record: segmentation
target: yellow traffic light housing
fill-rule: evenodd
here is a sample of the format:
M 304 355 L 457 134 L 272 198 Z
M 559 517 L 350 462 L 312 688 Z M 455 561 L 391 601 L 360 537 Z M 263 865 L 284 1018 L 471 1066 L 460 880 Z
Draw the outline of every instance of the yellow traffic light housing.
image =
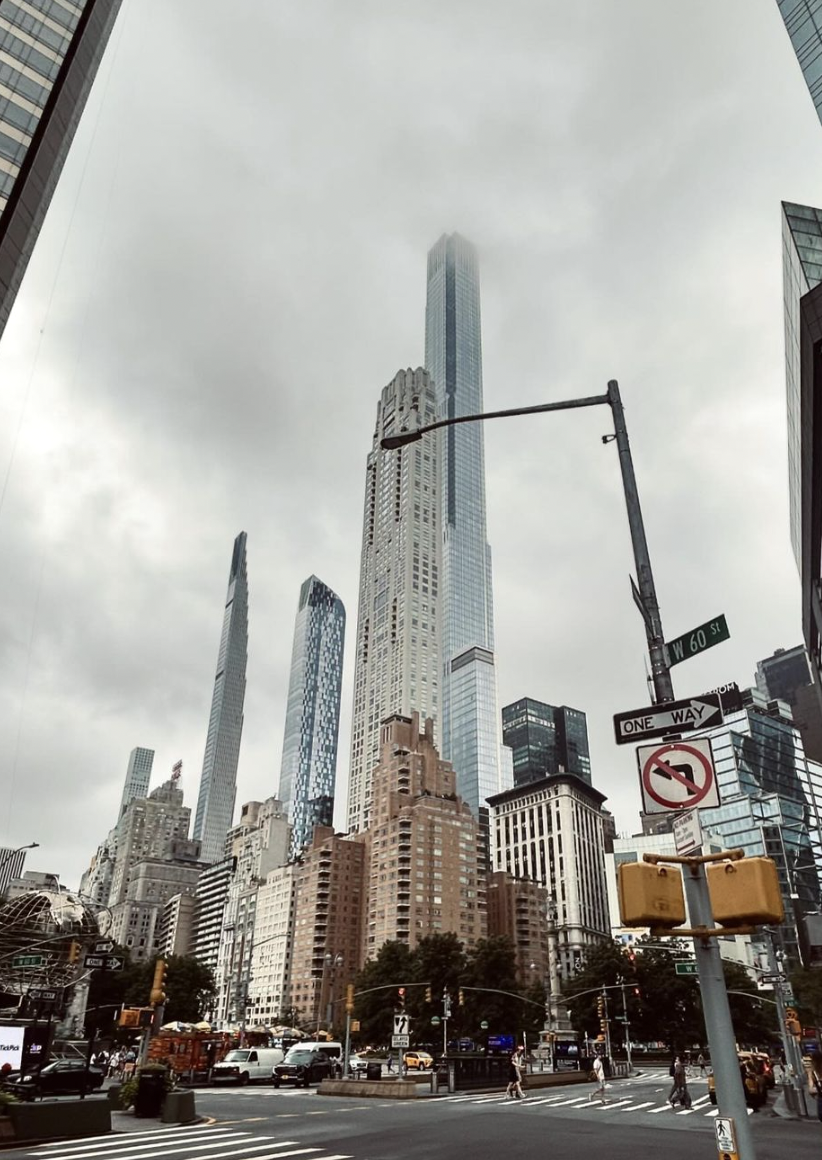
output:
M 649 926 L 656 927 L 677 927 L 685 922 L 685 904 L 681 872 L 678 868 L 654 865 L 642 862 L 625 862 L 618 866 L 618 889 L 621 920 L 624 926 L 633 927 Z
M 127 1027 L 134 1028 L 139 1026 L 140 1016 L 140 1009 L 136 1008 L 124 1008 L 120 1013 L 118 1024 L 121 1027 Z
M 465 999 L 464 992 L 463 988 L 459 988 L 458 993 L 458 1006 L 464 1006 Z
M 350 982 L 346 987 L 346 995 L 345 1008 L 347 1013 L 350 1014 L 354 1011 L 354 985 Z
M 165 990 L 165 986 L 167 967 L 166 961 L 160 958 L 156 962 L 150 998 L 151 1005 L 158 1006 L 165 1002 L 166 998 Z
M 765 857 L 750 857 L 731 862 L 720 862 L 707 867 L 707 877 L 713 915 L 716 922 L 724 926 L 738 926 L 762 924 L 778 924 L 784 921 L 784 907 L 779 884 L 777 867 L 773 860 Z
M 78 940 L 74 939 L 69 943 L 67 960 L 70 965 L 74 965 L 78 962 L 82 948 L 82 944 Z
M 432 989 L 430 985 L 427 985 L 425 989 L 425 1003 L 432 1003 Z

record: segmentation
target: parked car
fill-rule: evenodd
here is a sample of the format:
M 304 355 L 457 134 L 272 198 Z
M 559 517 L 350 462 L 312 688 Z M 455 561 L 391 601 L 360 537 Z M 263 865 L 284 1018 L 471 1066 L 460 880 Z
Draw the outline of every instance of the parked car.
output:
M 4 1088 L 23 1100 L 31 1100 L 40 1095 L 77 1094 L 83 1086 L 86 1067 L 85 1061 L 81 1059 L 56 1060 L 39 1070 L 25 1074 L 15 1073 L 4 1081 Z M 90 1064 L 88 1071 L 88 1076 L 85 1086 L 88 1091 L 98 1090 L 102 1085 L 105 1074 L 102 1068 Z
M 421 1051 L 410 1051 L 405 1053 L 404 1058 L 406 1069 L 411 1070 L 428 1070 L 433 1068 L 433 1058 L 427 1052 Z
M 274 1067 L 272 1077 L 275 1088 L 279 1088 L 284 1083 L 293 1083 L 297 1086 L 309 1087 L 311 1083 L 327 1078 L 333 1078 L 335 1071 L 335 1062 L 321 1050 L 310 1050 L 300 1047 L 293 1047 L 282 1062 Z
M 355 1076 L 361 1075 L 365 1075 L 369 1064 L 376 1061 L 372 1057 L 363 1055 L 360 1053 L 350 1054 L 348 1060 L 350 1073 Z
M 270 1081 L 272 1074 L 272 1068 L 283 1060 L 284 1054 L 282 1050 L 274 1048 L 252 1048 L 250 1049 L 236 1049 L 228 1052 L 225 1058 L 214 1066 L 211 1073 L 212 1083 L 229 1082 L 244 1084 L 257 1080 Z

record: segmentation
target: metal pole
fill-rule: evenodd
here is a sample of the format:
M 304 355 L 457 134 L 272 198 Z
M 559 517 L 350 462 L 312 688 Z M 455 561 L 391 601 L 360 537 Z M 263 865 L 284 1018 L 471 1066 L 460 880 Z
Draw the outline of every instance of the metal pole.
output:
M 347 1010 L 346 1015 L 345 1039 L 343 1065 L 343 1077 L 347 1079 L 349 1068 L 350 1045 L 351 1025 L 351 1012 Z
M 629 1074 L 633 1071 L 632 1067 L 631 1046 L 627 1005 L 626 992 L 626 985 L 623 981 L 621 988 L 622 992 L 625 1038 L 625 1042 L 628 1070 Z
M 608 401 L 611 408 L 618 451 L 639 590 L 646 614 L 646 631 L 656 703 L 671 701 L 675 699 L 649 553 L 623 409 L 617 381 L 611 380 L 608 384 Z
M 604 1002 L 606 1050 L 606 1056 L 611 1065 L 613 1061 L 610 1028 L 610 1020 L 607 991 L 603 988 L 602 995 Z
M 693 941 L 704 1015 L 720 1115 L 732 1118 L 735 1126 L 738 1156 L 742 1160 L 755 1160 L 755 1152 L 746 1104 L 721 958 L 716 939 L 695 936 Z M 683 881 L 690 919 L 693 927 L 715 928 L 705 869 L 702 863 L 695 862 L 683 867 Z
M 785 1048 L 786 1057 L 797 1098 L 797 1109 L 803 1117 L 808 1115 L 804 1086 L 804 1068 L 798 1046 L 794 1037 L 787 1028 L 787 1019 L 782 982 L 782 976 L 776 955 L 773 932 L 765 928 L 764 932 L 768 956 L 770 974 L 777 977 L 774 988 L 780 1032 Z

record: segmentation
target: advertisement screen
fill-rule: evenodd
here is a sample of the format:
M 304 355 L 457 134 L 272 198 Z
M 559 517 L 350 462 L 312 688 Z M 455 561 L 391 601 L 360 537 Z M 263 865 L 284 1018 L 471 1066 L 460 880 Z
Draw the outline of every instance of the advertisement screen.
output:
M 2 1026 L 0 1030 L 0 1067 L 9 1062 L 13 1070 L 19 1070 L 21 1063 L 25 1031 L 23 1027 L 14 1027 Z

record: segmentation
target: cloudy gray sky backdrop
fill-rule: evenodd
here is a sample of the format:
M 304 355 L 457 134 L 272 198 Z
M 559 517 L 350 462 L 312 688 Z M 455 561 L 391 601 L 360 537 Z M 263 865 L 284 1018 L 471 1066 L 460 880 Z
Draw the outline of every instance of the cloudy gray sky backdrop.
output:
M 516 0 L 251 2 L 127 0 L 0 350 L 0 475 L 7 483 L 0 512 L 0 735 L 4 780 L 0 843 L 41 842 L 28 867 L 58 871 L 72 885 L 114 819 L 130 748 L 156 748 L 155 785 L 181 757 L 188 805 L 196 802 L 232 538 L 249 532 L 250 660 L 237 802 L 276 793 L 294 615 L 300 584 L 313 571 L 341 595 L 350 617 L 337 798 L 345 799 L 364 472 L 379 391 L 399 368 L 422 363 L 426 251 L 442 231 L 458 229 L 481 251 L 486 405 L 491 409 L 601 392 L 610 376 L 621 381 L 668 638 L 725 611 L 733 640 L 675 670 L 677 693 L 694 694 L 730 679 L 750 684 L 756 659 L 800 641 L 799 585 L 788 542 L 779 199 L 822 203 L 822 133 L 773 0 L 693 0 L 685 5 L 646 0 Z M 486 429 L 489 536 L 493 547 L 500 704 L 527 695 L 588 711 L 594 774 L 625 832 L 636 828 L 639 800 L 633 754 L 612 744 L 611 714 L 646 704 L 643 625 L 629 598 L 630 546 L 614 446 L 600 444 L 610 416 L 597 410 L 492 424 Z

